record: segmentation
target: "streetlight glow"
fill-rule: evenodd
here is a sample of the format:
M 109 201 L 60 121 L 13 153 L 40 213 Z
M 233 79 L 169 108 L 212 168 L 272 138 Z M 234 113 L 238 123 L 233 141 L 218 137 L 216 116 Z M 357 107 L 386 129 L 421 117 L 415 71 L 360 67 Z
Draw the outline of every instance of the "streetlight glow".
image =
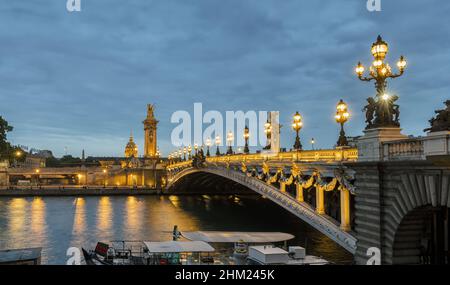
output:
M 336 108 L 336 113 L 335 118 L 337 123 L 341 124 L 341 129 L 339 138 L 337 144 L 337 146 L 341 147 L 349 145 L 348 144 L 348 142 L 346 136 L 345 137 L 344 125 L 348 120 L 350 117 L 350 115 L 348 111 L 348 107 L 346 103 L 341 99 L 337 105 Z

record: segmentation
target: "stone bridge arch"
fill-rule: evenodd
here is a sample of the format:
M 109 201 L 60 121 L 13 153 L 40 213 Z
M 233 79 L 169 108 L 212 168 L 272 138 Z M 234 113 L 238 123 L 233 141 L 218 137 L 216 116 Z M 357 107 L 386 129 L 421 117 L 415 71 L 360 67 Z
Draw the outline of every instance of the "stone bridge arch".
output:
M 445 238 L 448 244 L 448 209 L 450 205 L 450 170 L 426 161 L 416 161 L 414 162 L 393 162 L 356 164 L 352 166 L 356 171 L 356 197 L 355 230 L 358 241 L 355 261 L 360 264 L 364 264 L 368 261 L 367 250 L 371 247 L 378 247 L 381 251 L 381 264 L 419 264 L 424 262 L 423 257 L 430 255 L 430 263 L 441 263 L 445 262 L 444 250 Z
M 167 192 L 184 177 L 200 172 L 215 175 L 230 180 L 243 186 L 267 198 L 298 217 L 316 229 L 330 238 L 351 253 L 354 254 L 356 249 L 356 238 L 350 233 L 341 229 L 338 222 L 323 214 L 318 214 L 314 208 L 306 203 L 297 201 L 294 197 L 282 192 L 277 188 L 265 182 L 253 177 L 250 177 L 244 173 L 221 167 L 211 167 L 201 168 L 188 167 L 176 172 L 169 178 L 166 190 Z

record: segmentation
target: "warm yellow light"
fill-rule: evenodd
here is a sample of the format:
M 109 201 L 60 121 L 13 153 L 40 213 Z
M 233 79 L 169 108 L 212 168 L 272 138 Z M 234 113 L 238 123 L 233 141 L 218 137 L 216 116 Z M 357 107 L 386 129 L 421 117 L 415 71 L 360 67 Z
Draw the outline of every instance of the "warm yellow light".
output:
M 377 41 L 372 46 L 371 52 L 375 59 L 379 60 L 383 60 L 385 57 L 388 51 L 388 47 L 387 43 L 382 40 L 381 36 L 378 36 Z
M 355 70 L 358 75 L 361 76 L 364 72 L 365 68 L 364 67 L 361 63 L 362 62 L 358 62 L 358 64 Z
M 383 62 L 380 60 L 376 60 L 373 62 L 373 66 L 378 68 L 378 67 L 382 66 Z
M 407 64 L 407 63 L 403 56 L 401 56 L 400 59 L 397 64 L 398 67 L 401 71 L 404 70 Z
M 16 154 L 17 157 L 20 157 L 22 155 L 21 151 L 17 151 Z
M 230 131 L 229 131 L 227 135 L 227 141 L 229 142 L 233 141 L 234 137 L 233 133 Z
M 347 110 L 348 108 L 347 104 L 341 99 L 338 103 L 336 107 L 336 113 L 335 118 L 337 123 L 345 123 L 348 119 L 350 115 Z
M 35 172 L 38 173 L 40 172 L 40 169 L 36 169 Z
M 103 173 L 107 173 L 107 170 L 105 169 L 103 169 Z
M 215 143 L 216 141 L 216 145 L 220 145 L 221 144 L 221 140 L 220 136 L 216 136 Z
M 386 101 L 387 100 L 390 98 L 389 94 L 386 93 L 382 95 L 382 99 Z
M 211 140 L 212 139 L 208 138 L 206 140 L 206 146 L 209 146 L 207 147 L 211 146 Z

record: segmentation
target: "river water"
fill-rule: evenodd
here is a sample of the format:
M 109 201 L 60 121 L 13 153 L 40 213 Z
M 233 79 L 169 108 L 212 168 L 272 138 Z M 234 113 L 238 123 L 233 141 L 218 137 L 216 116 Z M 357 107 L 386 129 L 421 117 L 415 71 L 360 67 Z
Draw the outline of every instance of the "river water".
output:
M 43 247 L 42 264 L 66 264 L 66 252 L 69 247 L 77 247 L 94 248 L 97 241 L 130 240 L 164 241 L 171 240 L 172 225 L 177 225 L 181 231 L 204 230 L 237 231 L 280 231 L 293 234 L 296 238 L 287 244 L 307 246 L 307 253 L 320 256 L 334 262 L 347 264 L 351 262 L 352 256 L 332 241 L 296 217 L 267 199 L 257 196 L 131 196 L 91 197 L 40 197 L 18 198 L 0 198 L 0 249 L 31 247 Z

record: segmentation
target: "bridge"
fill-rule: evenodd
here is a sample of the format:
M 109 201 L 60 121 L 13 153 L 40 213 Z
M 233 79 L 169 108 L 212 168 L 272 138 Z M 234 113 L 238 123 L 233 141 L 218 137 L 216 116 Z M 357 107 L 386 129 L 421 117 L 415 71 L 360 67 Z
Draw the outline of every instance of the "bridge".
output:
M 356 253 L 356 238 L 351 229 L 351 196 L 354 191 L 351 182 L 351 172 L 343 165 L 343 161 L 354 161 L 357 157 L 357 149 L 343 149 L 339 150 L 332 150 L 310 151 L 280 153 L 275 156 L 267 156 L 259 154 L 219 156 L 215 157 L 207 157 L 204 163 L 200 166 L 193 165 L 193 161 L 185 161 L 172 164 L 167 167 L 167 174 L 168 178 L 167 191 L 169 191 L 185 177 L 197 173 L 201 173 L 215 177 L 220 177 L 230 180 L 255 192 L 269 199 L 309 224 L 333 240 L 351 253 Z M 338 217 L 327 214 L 325 199 L 334 191 L 339 192 L 340 200 L 338 207 L 340 213 Z M 309 196 L 316 197 L 313 202 Z
M 435 144 L 430 146 L 430 138 L 409 138 L 383 142 L 380 147 L 379 157 L 372 161 L 363 161 L 359 153 L 364 148 L 343 148 L 313 151 L 286 152 L 271 156 L 263 154 L 241 154 L 206 157 L 202 163 L 191 160 L 172 161 L 167 167 L 167 183 L 165 191 L 169 192 L 181 184 L 186 184 L 185 179 L 197 175 L 190 183 L 209 181 L 231 181 L 234 186 L 239 185 L 269 199 L 316 229 L 353 254 L 355 263 L 362 264 L 369 262 L 374 249 L 379 252 L 380 260 L 376 264 L 397 264 L 446 263 L 446 248 L 449 239 L 447 210 L 450 205 L 450 162 L 446 145 L 450 145 L 450 137 L 447 133 L 443 138 L 441 151 Z M 424 254 L 422 245 L 424 238 L 430 242 L 430 252 Z

